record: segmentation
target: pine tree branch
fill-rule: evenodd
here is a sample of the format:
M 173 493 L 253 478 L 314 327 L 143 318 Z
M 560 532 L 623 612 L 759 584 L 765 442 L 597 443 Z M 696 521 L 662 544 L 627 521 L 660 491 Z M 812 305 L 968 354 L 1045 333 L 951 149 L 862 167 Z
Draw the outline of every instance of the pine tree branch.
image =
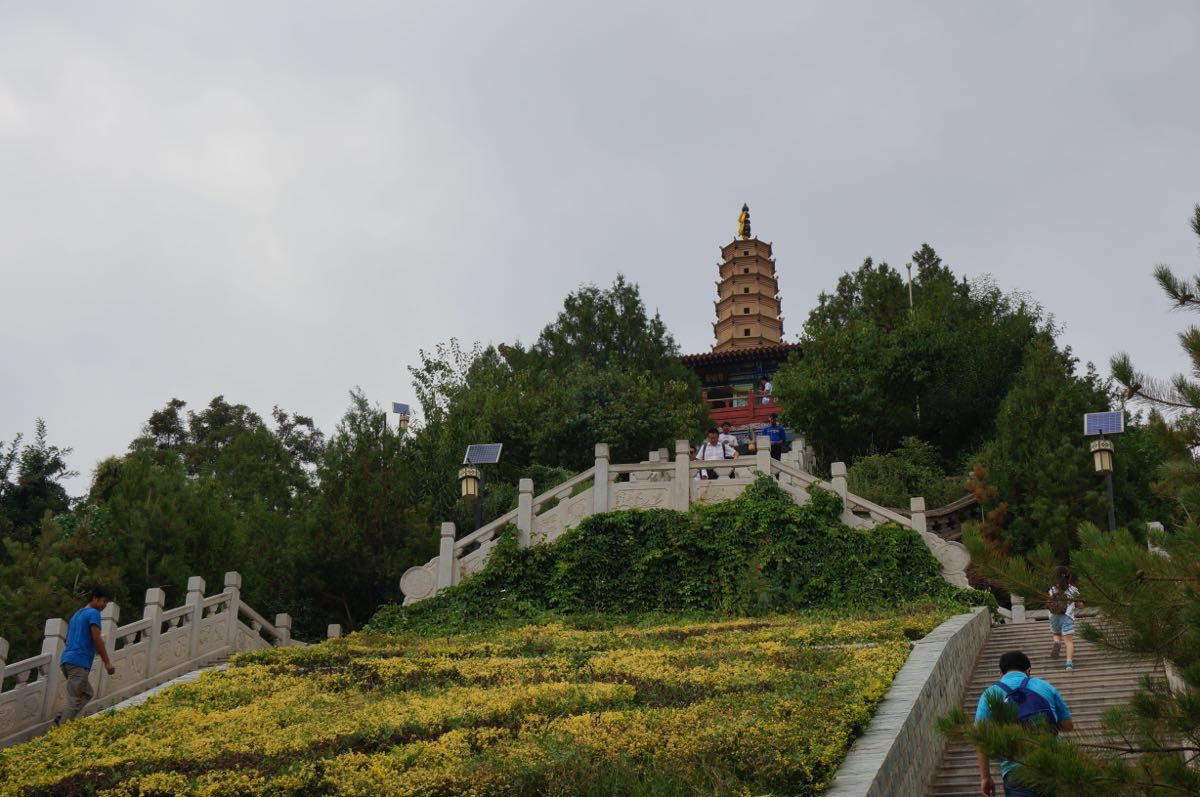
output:
M 1094 743 L 1077 742 L 1075 747 L 1084 748 L 1100 749 L 1132 754 L 1169 753 L 1193 753 L 1200 754 L 1200 747 L 1192 746 L 1176 746 L 1172 747 L 1158 746 L 1148 748 L 1131 745 L 1121 745 Z

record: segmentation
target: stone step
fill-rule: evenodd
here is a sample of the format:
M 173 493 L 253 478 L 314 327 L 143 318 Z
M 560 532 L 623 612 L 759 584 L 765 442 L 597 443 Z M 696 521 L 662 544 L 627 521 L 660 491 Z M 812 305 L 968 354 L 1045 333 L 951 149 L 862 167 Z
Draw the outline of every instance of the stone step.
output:
M 981 693 L 999 679 L 998 662 L 1001 654 L 1010 650 L 1021 650 L 1030 657 L 1033 675 L 1053 683 L 1059 689 L 1072 712 L 1076 733 L 1097 735 L 1101 730 L 1100 720 L 1107 709 L 1128 704 L 1139 688 L 1143 676 L 1163 677 L 1162 670 L 1154 664 L 1080 640 L 1076 642 L 1074 659 L 1078 669 L 1067 671 L 1063 666 L 1065 658 L 1049 659 L 1051 641 L 1047 623 L 993 628 L 975 664 L 975 670 L 964 692 L 962 707 L 968 716 L 972 715 Z M 974 748 L 964 743 L 949 743 L 944 753 L 941 765 L 928 794 L 934 797 L 974 797 L 979 794 L 979 778 Z M 999 788 L 1000 779 L 997 765 L 993 761 L 992 774 Z

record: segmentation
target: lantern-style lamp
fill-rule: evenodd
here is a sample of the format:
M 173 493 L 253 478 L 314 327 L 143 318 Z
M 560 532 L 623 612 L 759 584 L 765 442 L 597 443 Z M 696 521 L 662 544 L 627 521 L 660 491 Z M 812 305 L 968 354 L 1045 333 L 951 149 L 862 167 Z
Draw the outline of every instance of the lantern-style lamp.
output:
M 1093 458 L 1094 471 L 1099 475 L 1110 475 L 1113 471 L 1114 460 L 1113 458 L 1114 446 L 1112 441 L 1102 438 L 1092 442 L 1090 448 Z
M 410 406 L 405 403 L 393 402 L 393 411 L 398 417 L 398 430 L 401 437 L 405 434 L 409 425 L 410 415 Z
M 460 482 L 461 496 L 464 499 L 475 499 L 479 498 L 480 472 L 478 468 L 471 466 L 461 467 L 458 473 L 458 477 Z

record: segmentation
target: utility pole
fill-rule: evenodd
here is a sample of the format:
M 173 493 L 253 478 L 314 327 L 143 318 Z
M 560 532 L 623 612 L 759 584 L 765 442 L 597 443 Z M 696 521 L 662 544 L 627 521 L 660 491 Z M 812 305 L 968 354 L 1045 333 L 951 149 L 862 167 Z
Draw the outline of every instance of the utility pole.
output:
M 913 301 L 912 274 L 912 264 L 910 261 L 906 266 L 908 277 L 907 283 L 910 314 L 912 313 L 914 304 Z
M 912 316 L 914 304 L 913 301 L 912 274 L 912 262 L 906 263 L 906 269 L 908 277 L 907 282 L 910 317 Z M 920 422 L 920 411 L 919 394 L 915 400 L 916 418 L 919 425 Z

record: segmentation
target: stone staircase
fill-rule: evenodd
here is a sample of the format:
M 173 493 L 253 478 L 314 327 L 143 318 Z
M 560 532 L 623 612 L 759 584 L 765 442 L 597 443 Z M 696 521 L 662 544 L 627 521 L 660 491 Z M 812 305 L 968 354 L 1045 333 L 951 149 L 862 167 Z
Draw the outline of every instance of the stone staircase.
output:
M 1049 658 L 1052 640 L 1048 622 L 1035 622 L 993 627 L 981 652 L 961 705 L 969 717 L 973 717 L 981 692 L 999 679 L 998 662 L 1002 653 L 1012 650 L 1022 650 L 1032 661 L 1032 675 L 1053 683 L 1062 694 L 1076 722 L 1072 737 L 1099 733 L 1101 714 L 1108 708 L 1129 703 L 1144 675 L 1165 676 L 1163 669 L 1150 662 L 1134 659 L 1081 640 L 1075 641 L 1075 671 L 1064 671 L 1065 650 L 1058 661 Z M 932 797 L 976 797 L 980 794 L 978 768 L 974 749 L 965 743 L 948 744 L 928 795 Z M 992 761 L 992 772 L 998 792 L 1002 792 L 997 761 Z

